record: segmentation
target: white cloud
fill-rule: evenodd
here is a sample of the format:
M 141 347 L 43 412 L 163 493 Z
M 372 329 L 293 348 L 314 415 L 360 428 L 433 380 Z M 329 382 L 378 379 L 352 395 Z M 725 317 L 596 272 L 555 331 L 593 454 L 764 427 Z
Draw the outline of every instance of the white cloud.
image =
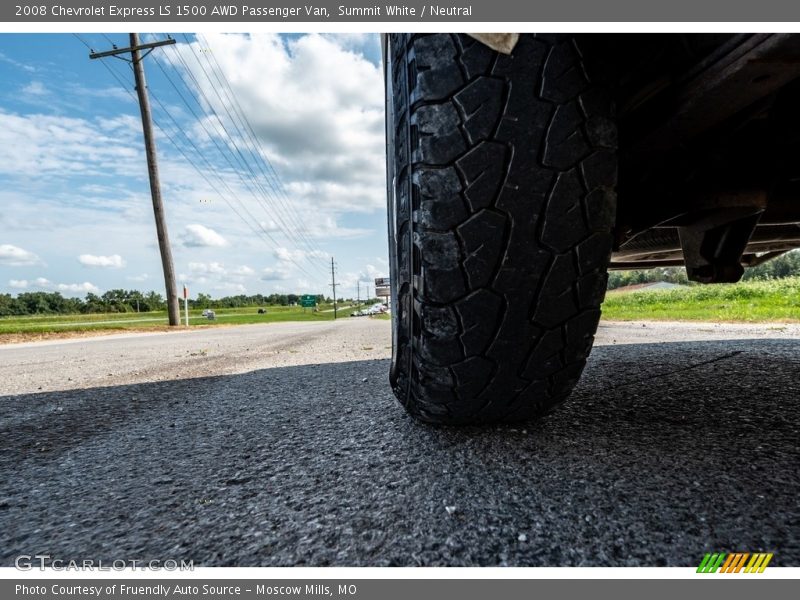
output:
M 205 285 L 211 283 L 215 284 L 214 289 L 220 291 L 243 293 L 244 287 L 244 282 L 255 274 L 255 270 L 245 264 L 232 268 L 228 268 L 222 263 L 214 261 L 210 262 L 188 262 L 188 274 L 179 274 L 179 280 L 189 283 Z
M 218 262 L 205 263 L 199 262 L 190 262 L 188 266 L 191 273 L 194 274 L 202 274 L 207 275 L 212 274 L 219 275 L 223 275 L 227 274 L 227 270 L 225 269 L 224 265 Z
M 243 285 L 237 283 L 227 282 L 214 286 L 214 289 L 221 292 L 231 294 L 244 294 L 247 292 L 247 288 Z
M 357 276 L 358 280 L 366 283 L 373 284 L 376 278 L 389 277 L 388 268 L 385 269 L 379 268 L 371 264 L 367 264 L 364 269 Z
M 122 257 L 117 254 L 107 256 L 87 254 L 82 254 L 78 257 L 78 261 L 85 266 L 96 267 L 121 268 L 125 266 L 126 264 Z
M 42 96 L 47 95 L 49 91 L 42 82 L 34 80 L 30 83 L 22 88 L 22 91 L 24 94 L 36 96 Z
M 178 281 L 182 283 L 189 284 L 198 284 L 203 285 L 208 283 L 209 279 L 204 276 L 199 276 L 192 274 L 179 273 L 178 277 Z
M 265 221 L 259 221 L 258 225 L 261 230 L 267 232 L 273 233 L 281 231 L 281 227 L 276 221 L 272 220 Z
M 383 208 L 385 192 L 383 77 L 381 66 L 367 59 L 359 50 L 378 43 L 375 34 L 349 36 L 309 34 L 288 41 L 277 34 L 209 34 L 201 35 L 192 48 L 184 44 L 176 46 L 193 73 L 184 77 L 191 86 L 200 85 L 200 93 L 218 116 L 233 110 L 227 95 L 218 93 L 216 81 L 209 81 L 192 56 L 200 48 L 210 48 L 230 83 L 233 93 L 284 184 L 289 203 L 294 207 L 313 207 L 313 211 L 303 214 L 301 226 L 312 232 L 316 222 L 346 212 L 372 212 Z M 207 132 L 200 124 L 193 130 L 196 140 L 208 144 L 208 131 L 228 142 L 217 118 L 213 116 L 205 121 Z M 181 71 L 186 68 L 170 53 L 162 55 Z M 275 221 L 298 225 L 298 219 L 284 218 Z M 227 129 L 236 135 L 237 128 L 229 123 Z
M 326 252 L 318 250 L 306 251 L 298 249 L 290 249 L 283 247 L 278 247 L 274 249 L 273 254 L 278 260 L 288 262 L 298 262 L 304 258 L 319 259 L 329 258 L 329 256 Z
M 82 282 L 84 283 L 68 284 L 64 284 L 62 283 L 56 284 L 56 290 L 63 292 L 76 294 L 95 293 L 99 293 L 99 288 L 90 282 Z
M 282 281 L 288 279 L 290 276 L 289 271 L 285 268 L 273 268 L 269 267 L 262 270 L 261 279 L 263 281 Z
M 127 280 L 135 282 L 143 282 L 147 280 L 148 280 L 149 276 L 147 273 L 144 273 L 139 275 L 126 277 Z
M 247 265 L 242 265 L 237 267 L 231 271 L 231 275 L 236 276 L 245 277 L 254 275 L 255 271 Z
M 0 175 L 15 177 L 27 176 L 36 178 L 90 176 L 100 179 L 123 175 L 143 178 L 147 172 L 141 167 L 144 161 L 140 138 L 142 132 L 131 129 L 105 132 L 93 121 L 61 115 L 32 114 L 20 115 L 7 112 L 0 108 Z
M 125 102 L 130 103 L 135 101 L 136 96 L 120 86 L 106 86 L 96 87 L 84 86 L 72 83 L 68 85 L 69 91 L 77 95 L 86 97 L 92 99 L 98 98 L 112 100 L 116 102 Z
M 183 244 L 190 247 L 224 247 L 228 245 L 227 240 L 217 232 L 212 229 L 200 224 L 190 224 L 185 227 L 185 231 L 183 237 Z
M 43 277 L 40 277 L 29 283 L 30 287 L 34 287 L 49 290 L 61 292 L 67 295 L 82 295 L 88 293 L 99 293 L 100 291 L 98 287 L 89 282 L 65 284 L 66 283 L 55 283 Z
M 363 297 L 367 290 L 373 292 L 375 279 L 379 277 L 388 277 L 388 264 L 385 268 L 377 267 L 372 264 L 367 264 L 364 269 L 357 272 L 345 272 L 337 275 L 337 282 L 341 284 L 344 295 L 355 294 L 360 283 L 361 295 Z M 379 259 L 374 262 L 384 263 L 383 259 Z
M 350 50 L 360 50 L 365 46 L 372 42 L 378 44 L 374 34 L 366 33 L 327 33 L 322 36 L 331 40 L 343 48 Z
M 24 289 L 28 287 L 29 283 L 27 280 L 15 280 L 13 279 L 9 281 L 9 285 L 11 288 L 20 289 Z
M 34 72 L 37 70 L 34 66 L 26 64 L 8 57 L 8 56 L 1 52 L 0 53 L 0 61 L 10 64 L 14 66 L 27 72 Z
M 10 244 L 2 244 L 0 247 L 0 265 L 11 266 L 23 266 L 38 265 L 42 264 L 41 259 L 34 253 Z

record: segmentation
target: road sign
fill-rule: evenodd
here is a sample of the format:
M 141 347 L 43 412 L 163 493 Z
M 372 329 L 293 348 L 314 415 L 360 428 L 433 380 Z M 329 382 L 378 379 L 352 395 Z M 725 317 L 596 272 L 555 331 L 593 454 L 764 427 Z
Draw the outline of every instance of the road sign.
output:
M 386 286 L 382 287 L 376 287 L 375 292 L 375 296 L 378 297 L 387 297 L 391 296 L 390 287 Z
M 316 296 L 312 295 L 304 295 L 300 297 L 300 305 L 305 308 L 310 307 L 316 307 Z
M 390 286 L 390 279 L 388 278 L 375 278 L 375 286 L 379 288 L 382 287 L 386 287 Z M 381 295 L 376 292 L 376 296 L 380 296 Z

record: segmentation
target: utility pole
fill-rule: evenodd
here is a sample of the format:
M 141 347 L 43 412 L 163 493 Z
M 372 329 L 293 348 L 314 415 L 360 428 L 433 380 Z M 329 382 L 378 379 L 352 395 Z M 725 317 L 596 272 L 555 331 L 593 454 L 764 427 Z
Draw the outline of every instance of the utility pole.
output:
M 360 306 L 360 280 L 357 280 L 357 306 Z
M 335 268 L 334 259 L 335 258 L 331 257 L 331 273 L 332 281 L 331 285 L 333 292 L 334 319 L 336 320 L 337 316 L 336 297 L 336 287 L 337 285 L 335 281 Z
M 180 313 L 173 261 L 161 194 L 156 150 L 152 122 L 152 117 L 144 71 L 143 60 L 154 48 L 175 43 L 174 38 L 140 45 L 138 33 L 130 33 L 130 48 L 118 48 L 108 51 L 90 54 L 90 59 L 109 57 L 121 58 L 131 63 L 133 68 L 141 115 L 151 194 L 159 246 L 163 268 L 166 290 L 169 321 L 170 326 L 180 326 Z M 120 56 L 127 53 L 131 54 L 131 60 Z

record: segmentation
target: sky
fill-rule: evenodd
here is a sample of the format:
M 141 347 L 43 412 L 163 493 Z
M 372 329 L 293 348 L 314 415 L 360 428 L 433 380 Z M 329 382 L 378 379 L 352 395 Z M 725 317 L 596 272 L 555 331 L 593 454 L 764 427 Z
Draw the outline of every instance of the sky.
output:
M 385 189 L 383 82 L 377 34 L 206 34 L 196 35 L 175 34 L 176 45 L 154 50 L 144 61 L 153 112 L 162 191 L 178 286 L 188 284 L 190 296 L 296 292 L 330 295 L 330 258 L 335 258 L 339 297 L 355 297 L 357 282 L 372 289 L 374 277 L 388 276 Z M 0 34 L 0 231 L 0 292 L 58 291 L 67 296 L 83 296 L 116 288 L 165 291 L 149 186 L 140 115 L 130 65 L 119 58 L 89 59 L 88 52 L 128 46 L 127 34 Z M 166 33 L 140 34 L 144 42 L 166 38 Z

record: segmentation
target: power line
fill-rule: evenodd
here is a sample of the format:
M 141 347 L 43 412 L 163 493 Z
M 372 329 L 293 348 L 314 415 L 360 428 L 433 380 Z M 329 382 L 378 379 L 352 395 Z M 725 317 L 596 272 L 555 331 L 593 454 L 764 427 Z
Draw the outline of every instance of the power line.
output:
M 194 110 L 166 71 L 159 65 L 164 74 L 181 99 L 209 137 L 223 158 L 226 159 L 235 174 L 239 176 L 245 186 L 253 194 L 253 189 L 249 186 L 247 181 L 237 169 L 224 150 L 217 139 L 208 129 L 203 121 Z M 180 126 L 165 105 L 158 99 L 157 95 L 152 94 L 154 98 L 164 112 L 173 123 L 178 131 L 182 133 L 184 137 L 192 146 L 195 151 L 205 160 L 209 167 L 213 169 L 203 153 Z M 233 191 L 227 183 L 224 183 L 226 187 L 236 198 L 250 218 L 255 222 L 260 230 L 278 247 L 279 243 L 271 234 L 246 207 L 245 203 Z M 307 271 L 290 254 L 290 261 L 302 271 L 307 276 L 314 278 L 314 276 Z M 224 182 L 224 178 L 219 177 L 220 180 Z
M 239 217 L 249 225 L 254 232 L 266 242 L 264 235 L 274 244 L 273 251 L 280 245 L 247 208 L 245 204 L 229 185 L 224 177 L 220 176 L 216 169 L 201 150 L 187 134 L 157 95 L 151 93 L 154 99 L 176 128 L 190 144 L 198 156 L 202 158 L 205 164 L 216 176 L 221 183 L 241 206 L 243 210 L 250 217 L 250 221 L 240 213 L 208 178 L 205 174 L 166 131 L 164 128 L 160 128 L 170 139 L 173 144 L 196 171 L 211 185 L 214 190 Z M 310 273 L 290 255 L 289 260 L 305 275 L 313 279 L 314 275 Z M 255 228 L 251 223 L 255 223 Z
M 222 108 L 226 113 L 230 121 L 235 128 L 240 138 L 244 140 L 248 139 L 243 135 L 242 130 L 233 117 L 225 101 L 220 94 L 220 89 L 223 89 L 228 97 L 228 101 L 233 105 L 233 101 L 237 101 L 231 89 L 229 94 L 227 90 L 224 90 L 224 84 L 214 69 L 208 57 L 208 53 L 200 53 L 200 55 L 195 51 L 194 46 L 189 40 L 187 34 L 182 34 L 197 63 L 200 67 L 219 101 Z M 270 187 L 276 201 L 280 202 L 280 195 L 279 197 L 280 188 L 273 183 L 268 176 L 264 178 L 270 185 Z M 292 226 L 301 238 L 305 237 L 301 227 L 298 226 L 296 221 Z M 288 216 L 291 221 L 292 212 L 287 206 L 281 203 L 284 210 L 286 210 Z M 218 85 L 214 85 L 209 74 L 209 70 L 212 72 L 217 80 Z M 200 60 L 200 56 L 204 57 L 209 69 L 208 71 Z M 212 110 L 216 116 L 216 111 L 213 111 L 213 104 L 206 98 Z M 286 224 L 281 214 L 282 223 L 289 229 L 291 228 Z M 251 150 L 252 155 L 261 157 L 257 153 Z M 236 115 L 240 117 L 238 122 L 242 123 L 241 115 Z M 306 237 L 303 239 L 306 243 L 310 244 Z M 258 166 L 259 161 L 255 161 Z M 251 172 L 255 178 L 255 173 Z M 230 89 L 229 84 L 227 89 Z M 261 170 L 264 173 L 263 167 Z
M 176 131 L 181 132 L 183 136 L 195 150 L 197 156 L 201 157 L 210 171 L 214 173 L 221 183 L 242 206 L 257 227 L 253 227 L 252 223 L 238 211 L 235 207 L 210 179 L 204 170 L 200 168 L 171 134 L 154 117 L 153 121 L 155 125 L 168 139 L 184 158 L 226 203 L 233 212 L 249 226 L 259 238 L 269 245 L 264 237 L 265 233 L 277 248 L 279 244 L 258 222 L 248 210 L 236 193 L 231 189 L 226 180 L 217 173 L 217 169 L 209 162 L 205 155 L 191 139 L 157 96 L 151 91 L 151 96 L 175 126 Z M 135 96 L 122 77 L 105 62 L 101 61 L 103 65 L 120 86 L 135 100 Z M 287 261 L 293 264 L 305 275 L 314 280 L 315 276 L 310 273 L 297 262 L 294 257 L 290 254 Z M 92 47 L 79 34 L 72 34 L 92 52 Z
M 197 79 L 177 48 L 175 48 L 174 52 L 183 66 L 188 76 L 192 81 L 197 89 L 197 93 L 202 97 L 211 112 L 219 124 L 238 155 L 237 162 L 247 170 L 252 177 L 252 185 L 239 173 L 240 177 L 245 185 L 253 193 L 253 185 L 260 189 L 263 197 L 267 201 L 268 195 L 263 186 L 259 182 L 258 177 L 242 152 L 234 137 L 228 129 L 223 118 L 214 110 L 214 104 L 204 92 L 203 87 Z M 226 106 L 209 75 L 190 43 L 190 48 L 198 64 L 214 90 L 231 122 L 235 128 L 236 124 Z M 291 228 L 284 219 L 282 214 L 278 211 L 277 215 L 280 223 L 284 227 L 279 227 L 290 241 L 294 239 Z M 313 266 L 320 268 L 319 264 L 311 259 L 311 254 L 315 252 L 301 242 L 300 246 L 305 245 L 308 252 L 303 252 L 303 257 Z M 201 125 L 212 140 L 216 141 L 214 136 L 201 120 Z M 267 216 L 272 216 L 265 205 L 259 201 Z M 191 109 L 187 101 L 183 98 L 184 103 Z M 235 169 L 229 158 L 228 163 Z M 216 135 L 220 135 L 219 129 Z M 258 201 L 258 196 L 254 194 Z
M 151 89 L 151 95 L 155 101 L 173 124 L 176 131 L 180 132 L 184 138 L 192 147 L 198 156 L 202 158 L 206 165 L 239 203 L 252 222 L 256 224 L 256 228 L 241 214 L 213 184 L 206 175 L 183 150 L 176 141 L 174 137 L 170 136 L 165 128 L 159 127 L 162 132 L 169 137 L 172 143 L 192 166 L 226 202 L 227 205 L 261 237 L 265 234 L 277 248 L 280 244 L 263 226 L 247 208 L 245 203 L 233 190 L 224 178 L 219 174 L 217 169 L 209 162 L 204 153 L 186 133 L 169 110 L 156 94 Z M 159 65 L 171 84 L 197 120 L 203 125 L 206 132 L 212 140 L 223 158 L 227 158 L 224 150 L 220 147 L 219 143 L 203 124 L 202 119 L 196 114 L 180 91 L 163 68 Z M 295 257 L 290 254 L 288 261 L 295 265 L 303 274 L 315 280 L 315 275 L 310 273 L 298 263 Z M 235 173 L 247 184 L 229 158 L 228 162 Z
M 289 216 L 294 219 L 296 229 L 308 244 L 321 251 L 319 245 L 312 239 L 308 237 L 302 223 L 298 223 L 299 218 L 296 212 L 291 210 L 289 205 L 291 201 L 285 192 L 284 187 L 265 150 L 260 142 L 237 97 L 214 52 L 210 51 L 204 55 L 216 78 L 232 105 L 246 134 L 245 138 L 250 142 L 253 154 L 260 159 L 257 163 L 267 180 L 272 180 L 281 204 Z M 211 49 L 207 38 L 201 34 L 197 34 L 199 40 L 202 36 L 205 46 Z M 209 55 L 215 64 L 211 65 Z M 189 40 L 184 33 L 184 38 Z
M 218 142 L 217 137 L 209 130 L 204 121 L 195 111 L 164 68 L 159 65 L 165 77 L 176 92 L 184 104 L 199 123 L 222 156 L 226 159 L 231 167 L 239 176 L 245 186 L 255 195 L 255 192 L 249 183 L 237 169 Z M 254 197 L 258 200 L 257 196 Z M 260 202 L 262 206 L 264 205 Z

